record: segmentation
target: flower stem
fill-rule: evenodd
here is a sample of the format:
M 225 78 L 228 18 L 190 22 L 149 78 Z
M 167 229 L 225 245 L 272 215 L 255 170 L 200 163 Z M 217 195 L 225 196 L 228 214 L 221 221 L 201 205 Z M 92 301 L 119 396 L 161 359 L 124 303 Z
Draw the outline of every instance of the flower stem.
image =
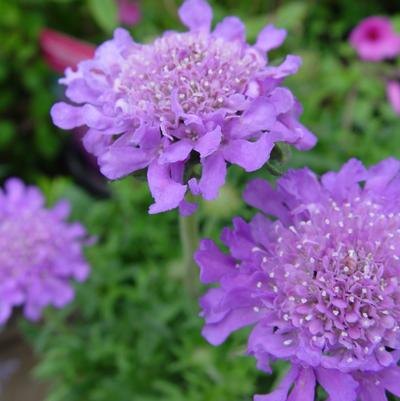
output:
M 197 275 L 197 266 L 193 258 L 193 253 L 197 250 L 199 238 L 197 215 L 195 213 L 190 216 L 184 217 L 186 216 L 179 215 L 180 235 L 183 252 L 183 261 L 185 285 L 187 291 L 190 297 L 195 298 L 198 294 L 199 289 Z

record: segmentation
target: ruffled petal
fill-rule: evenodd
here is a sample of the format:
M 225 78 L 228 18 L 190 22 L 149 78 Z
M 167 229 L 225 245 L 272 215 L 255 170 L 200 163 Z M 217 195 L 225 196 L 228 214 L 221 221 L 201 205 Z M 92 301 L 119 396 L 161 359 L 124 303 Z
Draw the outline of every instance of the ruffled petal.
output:
M 281 46 L 285 39 L 287 34 L 286 30 L 282 29 L 278 29 L 272 24 L 265 27 L 259 34 L 256 42 L 255 47 L 261 51 L 267 52 L 273 49 Z
M 72 101 L 78 104 L 87 102 L 94 103 L 98 100 L 97 99 L 101 92 L 100 92 L 94 88 L 89 87 L 84 79 L 79 78 L 70 82 L 66 90 L 66 96 Z
M 5 324 L 8 319 L 10 318 L 12 311 L 12 305 L 8 304 L 9 303 L 2 302 L 0 305 L 0 325 L 1 325 Z
M 286 225 L 290 220 L 289 210 L 284 205 L 285 198 L 282 194 L 275 191 L 269 183 L 261 179 L 254 179 L 249 182 L 246 187 L 243 196 L 246 203 L 266 213 L 276 217 Z
M 78 106 L 73 106 L 63 102 L 60 102 L 53 105 L 50 112 L 53 123 L 58 127 L 64 129 L 70 129 L 82 126 L 86 123 L 82 112 L 82 107 Z
M 266 97 L 259 97 L 254 101 L 252 102 L 250 106 L 237 121 L 232 128 L 231 136 L 237 138 L 248 138 L 253 134 L 262 131 L 269 130 L 274 124 L 276 122 L 277 112 L 272 102 Z
M 295 74 L 301 66 L 302 62 L 300 56 L 288 55 L 285 59 L 282 64 L 276 67 L 275 66 L 267 67 L 263 76 L 266 77 L 270 77 L 276 79 L 281 79 L 287 76 Z
M 295 386 L 289 396 L 288 401 L 313 401 L 315 396 L 315 388 L 316 380 L 314 372 L 312 368 L 302 368 L 295 382 Z
M 372 167 L 368 170 L 365 188 L 368 190 L 379 191 L 383 191 L 396 175 L 397 176 L 400 170 L 400 161 L 393 158 L 389 158 L 385 160 Z
M 108 117 L 103 114 L 95 107 L 89 104 L 85 104 L 82 108 L 81 112 L 84 119 L 85 123 L 88 127 L 93 128 L 100 130 L 104 130 L 112 127 L 114 123 L 114 118 Z
M 140 149 L 132 146 L 110 146 L 107 151 L 99 157 L 99 163 L 101 172 L 108 178 L 112 180 L 123 177 L 133 172 L 147 167 L 151 161 L 147 153 Z
M 246 29 L 244 25 L 240 19 L 236 17 L 230 16 L 227 17 L 221 22 L 217 25 L 214 31 L 214 35 L 221 37 L 228 41 L 232 41 L 237 40 L 245 43 L 246 37 Z
M 162 164 L 169 163 L 173 163 L 186 160 L 190 153 L 193 148 L 193 146 L 191 142 L 187 140 L 180 140 L 167 146 L 159 158 L 159 162 Z
M 206 284 L 219 281 L 225 274 L 229 274 L 235 270 L 235 260 L 231 257 L 221 252 L 214 242 L 211 240 L 205 239 L 200 242 L 199 250 L 196 252 L 194 257 L 196 262 L 200 268 L 200 279 L 202 283 Z
M 219 190 L 225 183 L 226 173 L 226 163 L 221 153 L 218 152 L 201 160 L 202 168 L 202 174 L 201 178 L 199 182 L 199 188 L 203 196 L 206 200 L 210 200 L 214 199 L 218 196 Z
M 350 159 L 337 173 L 333 172 L 327 173 L 321 177 L 322 184 L 331 194 L 336 199 L 343 200 L 360 191 L 359 183 L 367 178 L 367 171 L 361 162 L 355 159 Z
M 158 213 L 173 209 L 179 206 L 184 197 L 186 190 L 186 186 L 174 181 L 171 177 L 170 165 L 162 165 L 155 161 L 149 165 L 147 176 L 150 190 L 155 201 L 155 203 L 150 206 L 149 213 L 152 214 Z
M 242 139 L 232 140 L 229 144 L 224 147 L 223 152 L 224 158 L 231 163 L 239 165 L 248 172 L 254 171 L 260 168 L 269 160 L 271 152 L 274 146 L 274 142 L 270 138 L 269 134 L 264 134 L 256 142 L 252 142 Z
M 308 150 L 315 146 L 317 140 L 316 136 L 299 122 L 299 118 L 302 112 L 302 108 L 298 101 L 293 98 L 291 104 L 291 109 L 285 111 L 281 108 L 282 112 L 279 116 L 277 121 L 271 129 L 271 134 L 275 141 L 282 141 L 293 145 L 298 149 L 303 151 Z M 279 91 L 280 94 L 282 88 L 278 88 L 273 91 Z
M 100 131 L 93 129 L 88 129 L 82 140 L 85 149 L 90 153 L 97 157 L 105 153 L 110 145 L 112 140 L 112 136 L 105 135 Z
M 71 211 L 71 206 L 69 201 L 65 200 L 61 200 L 51 209 L 51 213 L 57 218 L 60 219 L 65 219 L 70 215 Z
M 298 150 L 305 151 L 312 149 L 317 143 L 317 139 L 315 135 L 304 126 L 300 123 L 294 118 L 290 118 L 290 125 L 287 124 L 287 120 L 284 124 L 281 120 L 283 118 L 281 116 L 278 121 L 274 125 L 271 129 L 271 136 L 275 142 L 285 142 L 289 144 L 294 145 Z
M 297 346 L 295 339 L 291 333 L 282 334 L 277 331 L 274 332 L 272 328 L 262 322 L 255 327 L 252 332 L 249 339 L 249 351 L 251 354 L 253 350 L 262 350 L 274 357 L 279 358 L 288 358 L 295 354 Z
M 197 203 L 187 202 L 186 200 L 182 200 L 180 204 L 179 205 L 179 212 L 181 216 L 185 216 L 186 217 L 191 215 L 197 210 L 198 206 L 198 204 Z
M 299 368 L 294 365 L 290 369 L 286 375 L 275 390 L 269 394 L 265 395 L 254 395 L 254 401 L 286 401 L 288 393 L 290 389 L 297 377 L 299 373 Z
M 269 99 L 273 104 L 276 110 L 277 114 L 281 114 L 286 113 L 290 111 L 294 105 L 295 99 L 292 93 L 289 89 L 282 87 L 278 87 L 271 92 Z
M 180 8 L 178 12 L 180 18 L 183 24 L 191 30 L 200 30 L 209 31 L 210 29 L 213 16 L 212 8 L 210 6 L 205 0 L 186 0 Z
M 357 395 L 356 390 L 359 384 L 352 378 L 350 374 L 343 373 L 338 370 L 334 369 L 326 369 L 321 367 L 316 370 L 316 373 L 318 382 L 325 390 L 329 395 L 329 401 L 356 401 Z
M 390 392 L 398 397 L 400 397 L 400 369 L 397 365 L 392 367 L 384 370 L 379 376 L 380 380 L 385 388 Z
M 13 177 L 6 180 L 4 187 L 8 201 L 9 204 L 18 203 L 25 198 L 25 194 L 26 188 L 23 182 L 18 178 Z
M 280 191 L 286 195 L 286 203 L 293 208 L 296 204 L 300 205 L 304 205 L 312 203 L 319 203 L 324 196 L 322 192 L 321 186 L 316 175 L 306 167 L 302 169 L 294 170 L 290 170 L 282 177 L 278 180 L 278 187 Z
M 218 125 L 214 130 L 207 133 L 201 137 L 199 139 L 194 147 L 194 148 L 200 155 L 203 158 L 208 156 L 215 152 L 219 147 L 222 137 L 221 129 Z
M 376 385 L 376 383 L 372 382 L 370 383 L 366 383 L 362 385 L 359 391 L 359 400 L 362 401 L 388 401 L 388 400 L 385 393 L 385 388 L 381 385 Z
M 224 318 L 217 322 L 205 325 L 202 331 L 202 335 L 213 345 L 219 345 L 224 342 L 229 335 L 233 332 L 241 328 L 254 323 L 258 321 L 261 317 L 258 312 L 254 311 L 253 307 L 247 307 L 243 308 L 240 308 L 229 311 Z
M 231 255 L 235 258 L 240 259 L 246 259 L 252 254 L 252 250 L 255 245 L 254 239 L 253 239 L 250 225 L 240 217 L 234 217 L 233 222 L 234 230 L 230 230 L 229 228 L 225 228 L 222 233 L 221 238 L 222 242 L 228 246 L 230 250 Z

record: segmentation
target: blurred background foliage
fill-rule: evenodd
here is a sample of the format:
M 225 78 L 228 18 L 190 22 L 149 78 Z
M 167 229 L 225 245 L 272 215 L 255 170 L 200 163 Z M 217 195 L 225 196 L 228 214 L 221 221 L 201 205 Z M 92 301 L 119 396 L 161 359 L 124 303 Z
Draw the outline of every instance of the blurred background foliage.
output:
M 93 269 L 88 283 L 77 286 L 77 297 L 73 304 L 61 311 L 50 310 L 41 324 L 35 326 L 22 321 L 21 327 L 42 360 L 35 373 L 51 382 L 51 390 L 47 401 L 159 400 L 174 401 L 230 401 L 249 400 L 252 394 L 266 392 L 286 367 L 279 366 L 274 376 L 269 377 L 256 371 L 254 360 L 245 357 L 245 333 L 235 335 L 223 346 L 214 349 L 200 335 L 202 323 L 197 305 L 188 301 L 183 286 L 176 212 L 155 216 L 147 216 L 147 208 L 151 201 L 146 186 L 129 178 L 109 185 L 97 174 L 92 160 L 87 158 L 71 134 L 59 131 L 50 123 L 49 108 L 63 93 L 57 82 L 58 76 L 46 65 L 39 48 L 39 34 L 46 26 L 97 45 L 107 39 L 118 24 L 115 0 L 2 0 L 0 7 L 0 181 L 13 174 L 42 187 L 51 204 L 61 197 L 69 198 L 73 205 L 75 219 L 80 219 L 97 238 L 97 244 L 86 252 Z M 336 168 L 350 157 L 357 157 L 369 165 L 389 156 L 400 157 L 400 119 L 392 110 L 385 96 L 385 72 L 383 67 L 359 61 L 347 42 L 349 32 L 362 19 L 370 15 L 389 15 L 400 29 L 400 5 L 391 0 L 365 0 L 361 2 L 342 0 L 212 0 L 217 21 L 228 15 L 240 15 L 247 27 L 249 40 L 254 41 L 259 30 L 269 21 L 289 30 L 285 46 L 272 54 L 271 61 L 279 62 L 286 53 L 300 54 L 305 62 L 299 73 L 286 82 L 302 102 L 305 111 L 301 121 L 316 133 L 320 142 L 312 152 L 301 153 L 294 150 L 288 166 L 308 166 L 320 172 Z M 250 215 L 241 202 L 240 194 L 244 183 L 249 177 L 236 168 L 229 172 L 229 183 L 216 201 L 202 205 L 199 216 L 204 235 L 216 238 L 222 225 L 228 224 L 234 214 Z M 136 41 L 148 42 L 165 29 L 182 29 L 177 17 L 178 0 L 141 0 L 141 22 L 130 29 Z M 268 176 L 265 168 L 256 175 Z

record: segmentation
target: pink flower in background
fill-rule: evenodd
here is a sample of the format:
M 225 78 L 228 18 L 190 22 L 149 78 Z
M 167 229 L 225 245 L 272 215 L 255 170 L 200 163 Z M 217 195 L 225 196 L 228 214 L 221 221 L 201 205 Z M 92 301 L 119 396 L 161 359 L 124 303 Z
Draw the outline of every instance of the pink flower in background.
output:
M 139 10 L 138 1 L 134 0 L 117 0 L 118 10 L 118 20 L 123 24 L 130 25 L 134 25 L 138 23 L 141 17 L 140 8 Z
M 39 40 L 40 42 L 40 46 L 44 54 L 44 58 L 51 68 L 58 72 L 63 73 L 67 67 L 75 68 L 79 62 L 93 57 L 95 49 L 95 46 L 59 32 L 47 28 L 42 30 Z
M 385 17 L 373 16 L 365 19 L 355 27 L 350 36 L 350 42 L 352 46 L 357 52 L 361 59 L 369 61 L 380 61 L 384 59 L 396 57 L 400 52 L 400 37 L 394 30 L 390 20 Z
M 389 81 L 386 88 L 386 91 L 388 99 L 394 111 L 398 114 L 400 114 L 400 83 L 397 81 Z

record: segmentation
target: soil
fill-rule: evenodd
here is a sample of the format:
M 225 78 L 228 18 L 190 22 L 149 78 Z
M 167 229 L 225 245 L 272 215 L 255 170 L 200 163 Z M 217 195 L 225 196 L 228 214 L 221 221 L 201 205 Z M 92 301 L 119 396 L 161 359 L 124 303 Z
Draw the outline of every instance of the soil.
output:
M 47 385 L 34 378 L 32 371 L 37 362 L 37 358 L 30 347 L 23 339 L 14 325 L 6 327 L 0 334 L 0 401 L 44 401 L 45 399 Z

